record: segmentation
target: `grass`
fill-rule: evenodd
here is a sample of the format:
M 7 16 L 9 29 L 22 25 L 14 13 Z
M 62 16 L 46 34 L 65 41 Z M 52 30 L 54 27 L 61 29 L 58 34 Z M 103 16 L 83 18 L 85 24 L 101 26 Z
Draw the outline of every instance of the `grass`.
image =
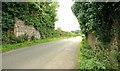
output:
M 11 44 L 6 44 L 0 45 L 0 52 L 6 52 L 12 50 L 18 49 L 19 48 L 23 48 L 24 47 L 33 45 L 46 42 L 49 42 L 62 39 L 66 38 L 70 38 L 68 37 L 59 37 L 61 38 L 56 38 L 42 39 L 36 40 L 24 42 L 23 43 Z

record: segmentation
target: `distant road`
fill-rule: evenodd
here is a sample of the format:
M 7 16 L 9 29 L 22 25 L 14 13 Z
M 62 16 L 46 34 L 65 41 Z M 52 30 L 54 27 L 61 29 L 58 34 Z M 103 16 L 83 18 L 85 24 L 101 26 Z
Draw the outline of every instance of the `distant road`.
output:
M 81 37 L 75 37 L 73 38 L 65 39 L 52 42 L 49 42 L 35 45 L 24 48 L 22 48 L 15 50 L 4 53 L 3 52 L 2 59 L 2 65 L 3 63 L 2 68 L 5 69 L 74 69 L 76 68 L 77 60 L 77 56 L 78 52 L 79 44 L 81 40 Z

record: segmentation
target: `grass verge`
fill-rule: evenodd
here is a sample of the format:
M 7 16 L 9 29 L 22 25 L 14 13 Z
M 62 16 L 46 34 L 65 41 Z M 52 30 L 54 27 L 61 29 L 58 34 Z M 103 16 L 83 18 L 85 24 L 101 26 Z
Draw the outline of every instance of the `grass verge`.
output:
M 33 45 L 46 42 L 49 42 L 62 39 L 67 38 L 71 38 L 69 37 L 58 37 L 60 38 L 56 38 L 42 39 L 36 40 L 24 42 L 23 43 L 11 44 L 6 44 L 0 45 L 0 52 L 6 52 L 12 50 L 18 49 L 19 48 L 23 48 L 24 47 Z
M 97 46 L 93 48 L 89 47 L 91 46 L 89 45 L 87 40 L 85 39 L 84 38 L 80 44 L 79 54 L 77 55 L 79 55 L 78 58 L 79 56 L 78 61 L 78 69 L 84 69 L 88 70 L 88 71 L 92 69 L 92 71 L 99 71 L 101 68 L 101 71 L 109 71 L 111 69 L 114 71 L 113 69 L 116 69 L 114 70 L 116 71 L 116 70 L 119 71 L 118 66 L 118 61 L 117 63 L 118 59 L 117 61 L 118 52 L 115 50 L 111 50 L 106 52 L 104 48 L 104 50 L 99 48 L 103 48 L 103 45 Z

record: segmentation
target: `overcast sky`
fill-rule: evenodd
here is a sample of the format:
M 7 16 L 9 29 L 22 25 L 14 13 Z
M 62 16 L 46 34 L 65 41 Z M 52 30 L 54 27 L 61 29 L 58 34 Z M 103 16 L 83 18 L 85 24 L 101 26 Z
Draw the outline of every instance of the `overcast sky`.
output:
M 59 5 L 61 6 L 59 6 L 57 14 L 58 14 L 58 20 L 55 25 L 55 29 L 56 28 L 60 27 L 62 30 L 67 31 L 78 30 L 79 29 L 79 25 L 77 20 L 73 13 L 72 12 L 71 7 L 73 4 L 72 0 L 57 0 L 59 1 Z

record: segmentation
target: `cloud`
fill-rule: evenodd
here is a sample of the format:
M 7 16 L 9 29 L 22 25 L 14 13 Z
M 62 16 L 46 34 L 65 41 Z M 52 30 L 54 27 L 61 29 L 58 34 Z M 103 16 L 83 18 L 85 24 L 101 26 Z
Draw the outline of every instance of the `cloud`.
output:
M 66 31 L 78 30 L 79 29 L 79 25 L 77 20 L 73 13 L 72 12 L 71 7 L 73 4 L 74 3 L 70 0 L 59 0 L 60 7 L 58 9 L 58 13 L 57 11 L 58 17 L 59 20 L 56 22 L 55 26 L 56 28 L 59 27 L 63 30 Z

